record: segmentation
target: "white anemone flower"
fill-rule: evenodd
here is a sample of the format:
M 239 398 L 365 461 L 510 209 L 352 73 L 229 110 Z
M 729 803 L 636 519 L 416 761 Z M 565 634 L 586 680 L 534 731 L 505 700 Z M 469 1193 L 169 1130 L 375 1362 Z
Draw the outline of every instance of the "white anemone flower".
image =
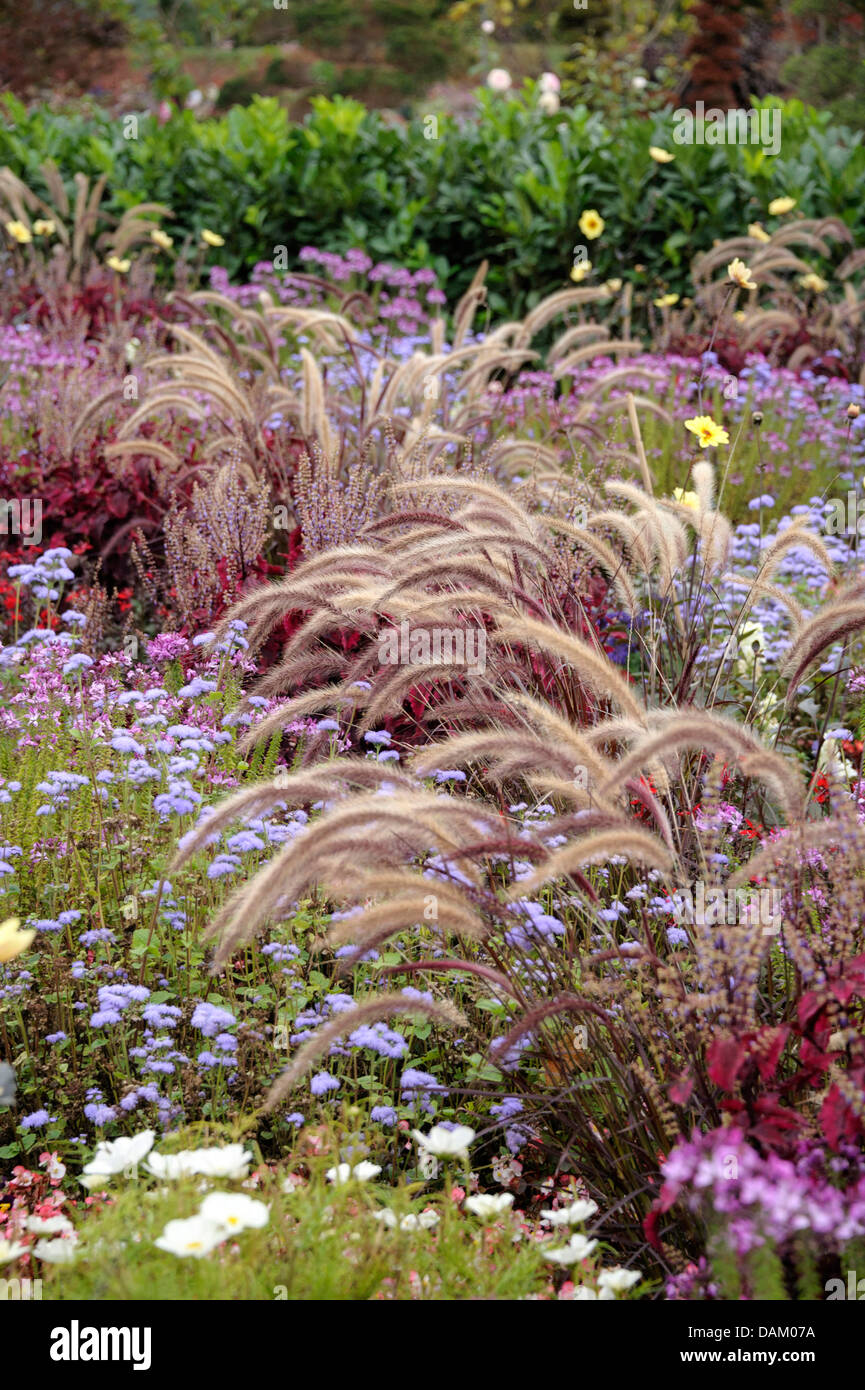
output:
M 410 1213 L 401 1218 L 399 1225 L 400 1229 L 406 1231 L 421 1229 L 431 1229 L 438 1225 L 440 1220 L 439 1216 L 433 1209 L 428 1209 L 418 1214 Z
M 201 1176 L 231 1180 L 240 1180 L 248 1176 L 252 1152 L 244 1149 L 241 1142 L 224 1146 L 185 1151 L 169 1155 L 154 1153 L 150 1155 L 147 1166 L 152 1175 L 162 1179 L 177 1179 L 189 1176 Z
M 556 1210 L 543 1210 L 540 1217 L 553 1226 L 569 1226 L 579 1224 L 587 1220 L 598 1211 L 597 1203 L 591 1200 L 579 1199 L 567 1206 Z
M 382 1171 L 381 1166 L 363 1160 L 352 1168 L 348 1163 L 342 1163 L 333 1168 L 327 1170 L 326 1177 L 328 1181 L 338 1185 L 348 1183 L 353 1176 L 358 1182 L 367 1182 L 375 1178 Z
M 561 88 L 561 82 L 558 76 L 554 73 L 547 71 L 542 74 L 539 80 L 539 87 L 541 92 L 545 92 L 558 93 Z
M 591 1286 L 579 1285 L 574 1287 L 572 1295 L 572 1300 L 577 1301 L 590 1301 L 598 1299 L 598 1294 Z
M 464 1202 L 464 1209 L 486 1222 L 496 1220 L 499 1216 L 503 1215 L 512 1207 L 514 1199 L 513 1195 L 509 1193 L 499 1195 L 481 1194 L 467 1197 Z
M 607 1290 L 614 1295 L 626 1292 L 640 1281 L 643 1275 L 637 1270 L 629 1270 L 622 1267 L 617 1267 L 612 1269 L 601 1272 L 598 1278 L 598 1284 L 602 1291 Z
M 154 1243 L 158 1248 L 179 1257 L 191 1257 L 200 1258 L 209 1254 L 218 1245 L 226 1239 L 226 1228 L 198 1214 L 190 1218 L 172 1220 L 167 1223 L 162 1234 Z
M 0 1265 L 4 1265 L 16 1260 L 27 1251 L 27 1246 L 19 1242 L 11 1241 L 4 1239 L 0 1239 Z
M 156 1137 L 154 1130 L 147 1130 L 131 1137 L 123 1137 L 110 1141 L 102 1141 L 98 1145 L 94 1156 L 82 1171 L 81 1182 L 88 1187 L 96 1187 L 105 1179 L 121 1174 L 128 1177 L 135 1177 L 137 1173 L 137 1166 L 151 1150 Z
M 560 100 L 556 92 L 552 91 L 542 91 L 538 98 L 538 107 L 547 115 L 553 115 L 557 114 L 560 108 Z
M 215 1192 L 206 1196 L 199 1209 L 199 1215 L 205 1219 L 223 1227 L 227 1233 L 240 1231 L 246 1229 L 259 1229 L 265 1226 L 269 1219 L 269 1206 L 244 1194 Z
M 45 1218 L 34 1216 L 29 1216 L 26 1223 L 28 1231 L 40 1235 L 58 1235 L 71 1233 L 74 1229 L 73 1223 L 61 1214 L 53 1217 Z
M 467 1126 L 457 1126 L 450 1130 L 441 1125 L 435 1125 L 426 1136 L 416 1129 L 411 1132 L 423 1152 L 439 1158 L 466 1157 L 468 1148 L 475 1138 L 476 1131 Z
M 487 80 L 488 87 L 493 91 L 499 93 L 503 93 L 509 90 L 512 84 L 511 74 L 505 69 L 499 68 L 494 68 L 488 73 Z
M 581 1234 L 574 1234 L 566 1246 L 542 1251 L 544 1258 L 552 1262 L 563 1265 L 568 1265 L 576 1263 L 588 1257 L 598 1245 L 598 1240 L 589 1240 Z
M 378 1210 L 373 1213 L 373 1219 L 380 1221 L 386 1228 L 395 1228 L 397 1224 L 397 1218 L 394 1212 L 389 1208 L 384 1207 Z
M 56 1238 L 39 1240 L 33 1247 L 32 1253 L 41 1260 L 47 1263 L 68 1263 L 74 1260 L 76 1254 L 77 1238 L 54 1237 Z

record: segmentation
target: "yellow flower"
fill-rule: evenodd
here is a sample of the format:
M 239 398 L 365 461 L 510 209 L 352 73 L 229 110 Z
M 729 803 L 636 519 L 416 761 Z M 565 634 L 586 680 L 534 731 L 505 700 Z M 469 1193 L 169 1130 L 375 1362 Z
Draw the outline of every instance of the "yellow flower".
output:
M 612 293 L 616 293 L 621 290 L 623 281 L 619 278 L 614 278 L 605 282 L 604 289 Z
M 213 247 L 222 247 L 225 243 L 224 238 L 206 228 L 201 231 L 201 240 L 207 245 Z
M 578 226 L 581 233 L 589 239 L 595 239 L 602 234 L 605 224 L 599 213 L 594 209 L 590 209 L 583 212 L 579 220 Z
M 667 293 L 658 298 L 653 301 L 655 306 L 660 308 L 671 307 L 679 301 L 680 296 L 676 293 Z
M 728 276 L 736 285 L 743 289 L 752 290 L 757 288 L 756 282 L 751 279 L 751 272 L 748 266 L 739 258 L 734 258 L 727 266 Z
M 796 205 L 797 200 L 787 196 L 781 196 L 771 201 L 768 207 L 769 214 L 773 216 L 782 215 L 792 210 Z
M 106 264 L 111 269 L 120 274 L 126 273 L 130 268 L 132 262 L 128 259 L 122 259 L 115 255 L 111 255 L 107 260 Z
M 674 500 L 685 506 L 697 510 L 699 505 L 697 494 L 692 491 L 685 491 L 679 487 L 675 487 L 673 493 Z
M 714 446 L 720 443 L 729 443 L 729 436 L 726 430 L 714 422 L 710 416 L 699 416 L 685 421 L 685 427 L 699 438 L 700 445 L 704 448 Z
M 575 283 L 579 283 L 592 271 L 592 262 L 586 261 L 573 266 L 570 272 L 570 277 Z
M 741 310 L 736 310 L 733 315 L 734 320 L 738 322 L 743 322 L 745 319 L 745 313 Z
M 49 219 L 37 219 L 33 225 L 33 232 L 38 236 L 44 235 L 49 236 L 54 234 L 56 229 L 55 221 Z
M 748 235 L 752 238 L 764 243 L 770 241 L 770 235 L 766 232 L 761 223 L 757 222 L 748 225 Z
M 32 236 L 30 231 L 24 223 L 19 220 L 14 220 L 5 222 L 5 230 L 14 240 L 20 244 L 29 244 L 32 240 Z
M 650 146 L 648 152 L 651 158 L 658 163 L 665 164 L 673 161 L 676 158 L 674 154 L 662 148 L 654 146 Z
M 810 272 L 803 276 L 799 277 L 799 283 L 804 289 L 812 290 L 816 293 L 822 293 L 828 288 L 828 282 L 814 272 Z
M 152 242 L 162 249 L 167 250 L 173 245 L 173 238 L 160 229 L 155 229 L 151 231 L 150 238 Z
M 22 953 L 29 947 L 36 935 L 36 930 L 19 931 L 19 919 L 12 917 L 0 923 L 0 962 L 8 962 L 15 958 Z

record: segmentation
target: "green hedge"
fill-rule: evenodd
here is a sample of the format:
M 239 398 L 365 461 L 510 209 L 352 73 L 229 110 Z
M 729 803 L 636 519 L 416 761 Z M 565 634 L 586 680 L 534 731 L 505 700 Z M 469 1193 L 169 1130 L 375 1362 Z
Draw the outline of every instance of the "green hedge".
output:
M 73 173 L 108 174 L 109 207 L 119 213 L 139 201 L 163 201 L 176 213 L 175 238 L 209 227 L 227 238 L 218 258 L 236 278 L 284 244 L 292 257 L 305 244 L 337 251 L 361 245 L 373 256 L 413 266 L 433 265 L 451 297 L 463 291 L 482 258 L 490 261 L 491 306 L 498 312 L 517 313 L 567 281 L 582 211 L 597 208 L 607 226 L 588 251 L 600 277 L 632 276 L 642 285 L 688 292 L 687 269 L 692 255 L 760 220 L 771 226 L 766 207 L 772 197 L 788 194 L 798 199 L 797 214 L 841 217 L 865 245 L 865 151 L 859 134 L 831 125 L 832 117 L 794 102 L 782 104 L 782 152 L 775 158 L 754 146 L 676 146 L 671 113 L 622 120 L 614 129 L 583 106 L 544 117 L 529 83 L 523 93 L 507 100 L 482 92 L 480 117 L 461 123 L 439 115 L 437 138 L 426 138 L 423 113 L 407 127 L 396 127 L 353 100 L 319 98 L 304 124 L 292 124 L 275 100 L 263 97 L 209 121 L 181 111 L 161 127 L 151 115 L 140 118 L 138 139 L 123 139 L 123 121 L 98 109 L 62 115 L 5 98 L 0 103 L 0 161 L 42 192 L 39 164 L 52 157 L 72 190 Z M 675 162 L 658 165 L 647 155 L 650 144 L 675 152 Z

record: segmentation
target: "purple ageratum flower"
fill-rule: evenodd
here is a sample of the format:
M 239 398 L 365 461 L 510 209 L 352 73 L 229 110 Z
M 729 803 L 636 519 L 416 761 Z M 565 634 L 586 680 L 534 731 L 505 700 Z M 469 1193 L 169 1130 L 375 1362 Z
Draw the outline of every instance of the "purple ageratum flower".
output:
M 381 1124 L 387 1127 L 391 1127 L 397 1123 L 397 1113 L 394 1108 L 386 1105 L 373 1106 L 370 1112 L 370 1118 L 372 1122 Z
M 236 1024 L 236 1019 L 229 1011 L 206 1001 L 197 1004 L 191 1019 L 192 1026 L 199 1030 L 205 1037 L 213 1037 L 226 1028 Z
M 311 1093 L 315 1096 L 320 1096 L 325 1094 L 330 1091 L 335 1091 L 340 1089 L 340 1082 L 326 1071 L 322 1071 L 313 1076 L 310 1082 L 310 1087 Z
M 196 698 L 203 694 L 211 693 L 218 688 L 217 682 L 205 679 L 197 675 L 189 683 L 181 688 L 178 693 L 182 698 Z
M 305 1122 L 304 1117 L 298 1112 L 293 1112 L 285 1117 L 285 1123 L 292 1125 L 296 1128 L 300 1128 Z
M 92 1103 L 84 1106 L 84 1114 L 95 1126 L 101 1127 L 111 1122 L 117 1118 L 116 1110 L 114 1107 L 100 1103 Z
M 418 1094 L 431 1093 L 446 1094 L 445 1088 L 431 1074 L 412 1068 L 407 1068 L 402 1074 L 400 1081 L 400 1089 L 406 1100 L 414 1099 Z
M 91 1015 L 90 1022 L 91 1027 L 96 1028 L 100 1028 L 113 1025 L 120 1022 L 122 1015 L 117 1009 L 104 1008 L 96 1011 Z
M 20 1122 L 20 1129 L 27 1130 L 41 1128 L 56 1121 L 56 1117 L 51 1117 L 46 1109 L 39 1109 L 23 1117 Z
M 388 745 L 391 741 L 391 735 L 386 731 L 369 731 L 364 734 L 364 741 L 374 746 L 379 747 Z
M 153 1003 L 146 1006 L 141 1013 L 145 1022 L 153 1028 L 168 1029 L 174 1028 L 182 1016 L 182 1010 L 178 1007 L 163 1003 Z
M 118 733 L 111 740 L 110 746 L 114 751 L 122 753 L 132 753 L 140 757 L 144 755 L 146 751 L 145 747 L 136 740 L 129 734 L 124 733 Z
M 61 1030 L 57 1032 L 46 1036 L 45 1041 L 51 1045 L 57 1044 L 67 1040 L 67 1034 Z
M 107 928 L 95 929 L 82 933 L 79 938 L 79 943 L 88 948 L 98 943 L 113 944 L 116 939 L 114 932 Z

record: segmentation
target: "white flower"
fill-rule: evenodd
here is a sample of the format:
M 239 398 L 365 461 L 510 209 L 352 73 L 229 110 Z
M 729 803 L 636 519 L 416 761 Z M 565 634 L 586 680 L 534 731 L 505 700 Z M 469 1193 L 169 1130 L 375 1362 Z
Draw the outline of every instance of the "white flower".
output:
M 512 1207 L 514 1199 L 513 1195 L 509 1193 L 498 1195 L 482 1194 L 466 1197 L 463 1208 L 484 1221 L 494 1220 L 505 1213 Z
M 589 1240 L 580 1234 L 574 1234 L 566 1246 L 542 1251 L 544 1258 L 557 1264 L 566 1265 L 578 1262 L 588 1257 L 598 1244 L 597 1240 Z
M 414 1138 L 423 1151 L 439 1158 L 445 1158 L 457 1156 L 467 1156 L 468 1146 L 474 1141 L 476 1131 L 467 1126 L 457 1126 L 451 1130 L 436 1124 L 426 1136 L 416 1129 L 412 1131 Z
M 597 1292 L 589 1286 L 583 1285 L 574 1286 L 572 1297 L 573 1301 L 584 1301 L 597 1300 L 598 1296 Z
M 379 1221 L 388 1228 L 394 1228 L 397 1224 L 397 1219 L 395 1213 L 389 1208 L 381 1208 L 373 1213 L 373 1219 Z
M 28 1231 L 41 1235 L 68 1234 L 74 1230 L 73 1224 L 64 1216 L 58 1215 L 50 1218 L 43 1218 L 36 1216 L 29 1216 L 26 1223 Z
M 554 115 L 560 110 L 560 101 L 558 95 L 553 91 L 542 91 L 538 99 L 538 106 L 546 115 Z
M 19 1242 L 10 1241 L 5 1239 L 0 1239 L 0 1265 L 6 1264 L 18 1259 L 27 1249 L 26 1245 Z
M 543 1210 L 540 1217 L 555 1227 L 579 1224 L 588 1219 L 599 1210 L 596 1202 L 589 1200 L 577 1200 L 568 1206 L 557 1210 Z
M 491 19 L 484 19 L 481 24 L 481 29 L 484 34 L 491 35 L 495 30 L 495 22 Z
M 551 72 L 544 72 L 539 80 L 539 85 L 541 92 L 559 93 L 561 87 L 561 82 L 557 75 Z
M 406 1231 L 421 1229 L 433 1229 L 439 1222 L 440 1218 L 434 1210 L 428 1209 L 417 1215 L 410 1213 L 401 1218 L 399 1225 L 400 1229 Z
M 348 1163 L 342 1163 L 335 1167 L 328 1170 L 326 1174 L 327 1181 L 337 1184 L 343 1184 L 348 1182 L 352 1176 L 360 1182 L 366 1182 L 376 1178 L 381 1171 L 381 1166 L 363 1160 L 352 1168 Z
M 198 1214 L 187 1219 L 172 1220 L 167 1223 L 162 1234 L 154 1243 L 158 1248 L 181 1257 L 191 1256 L 199 1258 L 208 1254 L 226 1238 L 226 1228 Z
M 75 1259 L 77 1239 L 57 1237 L 49 1240 L 40 1240 L 34 1245 L 32 1253 L 38 1258 L 47 1263 L 68 1263 Z
M 200 1175 L 231 1180 L 247 1178 L 252 1152 L 244 1149 L 241 1143 L 229 1145 L 182 1152 L 173 1155 L 151 1154 L 147 1166 L 150 1172 L 158 1178 L 171 1179 Z
M 494 68 L 488 73 L 487 80 L 487 84 L 492 91 L 496 92 L 503 93 L 509 90 L 512 84 L 511 76 L 507 70 L 499 68 Z
M 186 99 L 186 106 L 190 109 L 195 109 L 203 102 L 203 93 L 196 88 L 190 91 Z
M 122 1137 L 112 1141 L 103 1141 L 98 1144 L 95 1155 L 82 1171 L 82 1183 L 88 1187 L 98 1186 L 101 1180 L 121 1173 L 127 1176 L 136 1176 L 137 1164 L 151 1151 L 155 1138 L 155 1131 L 147 1130 L 132 1137 Z
M 644 90 L 647 84 L 647 79 L 644 75 L 638 74 L 631 79 L 631 85 L 634 90 L 640 92 Z
M 637 1270 L 629 1270 L 622 1267 L 618 1267 L 603 1271 L 598 1278 L 598 1284 L 602 1290 L 608 1290 L 614 1294 L 626 1292 L 641 1280 L 642 1276 L 641 1272 Z
M 201 1204 L 199 1211 L 200 1216 L 224 1228 L 226 1233 L 248 1229 L 258 1229 L 266 1225 L 269 1219 L 269 1207 L 262 1202 L 242 1194 L 223 1193 L 216 1192 L 208 1195 Z

